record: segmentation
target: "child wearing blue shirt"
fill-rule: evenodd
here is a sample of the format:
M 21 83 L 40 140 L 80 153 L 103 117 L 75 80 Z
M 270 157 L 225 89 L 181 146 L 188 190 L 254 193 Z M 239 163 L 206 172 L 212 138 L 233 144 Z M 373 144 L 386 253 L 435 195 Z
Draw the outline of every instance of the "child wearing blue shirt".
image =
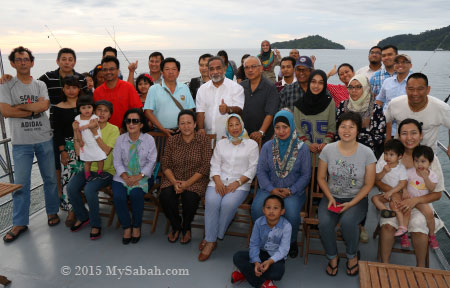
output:
M 285 212 L 283 199 L 276 195 L 271 195 L 264 200 L 263 211 L 264 215 L 256 220 L 253 229 L 250 241 L 249 251 L 240 251 L 235 253 L 233 257 L 233 262 L 238 269 L 232 273 L 231 283 L 246 280 L 254 287 L 271 288 L 276 288 L 272 281 L 275 280 L 281 280 L 285 270 L 284 264 L 290 248 L 290 241 L 292 229 L 291 224 L 282 216 Z

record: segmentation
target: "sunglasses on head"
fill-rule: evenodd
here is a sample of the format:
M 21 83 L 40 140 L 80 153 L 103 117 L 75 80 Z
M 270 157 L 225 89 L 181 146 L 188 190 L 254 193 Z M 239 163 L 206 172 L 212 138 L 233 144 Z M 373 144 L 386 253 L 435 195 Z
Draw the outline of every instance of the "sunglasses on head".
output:
M 140 123 L 140 119 L 136 118 L 130 118 L 126 119 L 126 124 L 131 124 L 131 123 L 135 124 L 139 124 Z

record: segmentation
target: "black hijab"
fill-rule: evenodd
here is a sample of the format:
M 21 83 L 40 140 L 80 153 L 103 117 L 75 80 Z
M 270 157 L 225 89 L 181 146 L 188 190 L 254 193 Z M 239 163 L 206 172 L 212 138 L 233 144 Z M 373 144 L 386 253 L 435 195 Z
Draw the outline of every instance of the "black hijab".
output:
M 332 99 L 327 90 L 327 77 L 325 72 L 321 70 L 315 70 L 311 72 L 308 82 L 307 90 L 304 96 L 297 101 L 294 105 L 305 115 L 315 115 L 323 111 L 327 108 L 329 104 Z M 317 95 L 313 94 L 310 89 L 310 85 L 312 80 L 315 75 L 319 75 L 322 77 L 324 84 L 323 90 Z

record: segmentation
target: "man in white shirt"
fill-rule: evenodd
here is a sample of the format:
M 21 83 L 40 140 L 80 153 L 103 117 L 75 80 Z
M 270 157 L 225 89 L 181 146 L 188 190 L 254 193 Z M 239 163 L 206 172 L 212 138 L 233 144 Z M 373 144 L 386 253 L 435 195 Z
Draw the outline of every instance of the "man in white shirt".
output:
M 204 84 L 198 89 L 196 98 L 197 124 L 200 133 L 212 134 L 216 134 L 216 139 L 220 139 L 226 135 L 225 132 L 227 115 L 234 113 L 241 114 L 245 101 L 244 90 L 242 86 L 226 78 L 225 75 L 226 68 L 222 58 L 217 56 L 209 58 L 208 67 L 211 80 Z
M 278 92 L 279 92 L 287 85 L 294 83 L 298 79 L 295 77 L 294 68 L 296 63 L 296 59 L 293 59 L 295 58 L 288 56 L 290 57 L 286 57 L 282 58 L 280 66 L 281 68 L 281 72 L 283 76 L 282 80 L 279 81 L 274 84 L 277 88 Z
M 373 75 L 375 72 L 380 70 L 382 66 L 381 61 L 382 48 L 378 46 L 374 46 L 370 48 L 368 57 L 369 63 L 370 64 L 359 69 L 356 73 L 357 75 L 361 74 L 364 75 L 370 80 Z

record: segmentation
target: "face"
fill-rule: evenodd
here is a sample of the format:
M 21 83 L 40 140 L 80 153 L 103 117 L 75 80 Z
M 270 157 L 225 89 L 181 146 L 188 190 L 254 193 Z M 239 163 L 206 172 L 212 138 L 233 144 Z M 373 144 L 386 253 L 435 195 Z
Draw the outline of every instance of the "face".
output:
M 285 211 L 286 210 L 281 208 L 281 204 L 278 200 L 274 199 L 268 199 L 265 204 L 263 208 L 263 212 L 266 218 L 270 221 L 275 221 L 279 219 L 281 215 L 284 215 Z
M 138 90 L 139 90 L 141 94 L 145 95 L 147 94 L 150 87 L 150 83 L 144 80 L 140 80 L 138 84 Z
M 169 62 L 165 64 L 163 70 L 163 76 L 165 80 L 169 82 L 173 82 L 177 80 L 179 73 L 176 63 L 172 62 Z
M 149 69 L 151 73 L 159 73 L 161 70 L 160 65 L 162 61 L 162 60 L 160 56 L 153 56 L 155 57 L 150 57 L 149 62 Z
M 232 117 L 228 122 L 228 130 L 229 134 L 233 137 L 237 137 L 241 134 L 242 130 L 242 126 L 240 122 L 236 117 Z
M 426 104 L 427 100 L 427 95 L 428 95 L 430 91 L 430 87 L 425 85 L 427 84 L 426 83 L 424 79 L 419 79 L 411 78 L 407 83 L 406 87 L 406 91 L 408 99 L 408 103 L 412 106 L 421 106 Z
M 90 117 L 92 115 L 93 111 L 93 106 L 91 105 L 82 105 L 84 106 L 80 106 L 80 111 L 81 115 L 83 115 L 85 117 Z
M 308 68 L 300 65 L 295 68 L 296 77 L 299 83 L 307 83 L 311 72 L 312 71 Z
M 262 72 L 262 66 L 256 59 L 252 58 L 247 58 L 244 65 L 244 70 L 247 78 L 251 80 L 252 80 L 256 79 L 260 77 Z
M 96 76 L 97 80 L 97 87 L 101 85 L 105 82 L 104 74 L 103 71 L 99 71 Z
M 216 83 L 221 82 L 224 78 L 225 73 L 225 69 L 222 65 L 221 61 L 217 60 L 214 60 L 210 62 L 208 67 L 209 71 L 209 76 L 212 81 Z
M 381 61 L 381 49 L 377 48 L 373 48 L 369 53 L 368 59 L 370 63 L 375 64 L 380 63 Z
M 359 81 L 355 79 L 356 80 L 351 81 L 350 85 L 347 87 L 349 94 L 349 95 L 353 101 L 357 101 L 362 95 L 363 93 L 363 87 Z
M 29 55 L 27 52 L 20 53 L 16 52 L 15 54 L 15 58 L 14 62 L 10 62 L 12 67 L 16 69 L 18 74 L 29 74 L 31 69 L 34 65 L 34 62 L 31 62 Z
M 402 126 L 401 129 L 399 139 L 405 147 L 405 149 L 407 149 L 411 150 L 418 146 L 423 137 L 422 133 L 420 133 L 419 129 L 415 124 L 411 123 Z
M 338 134 L 339 136 L 342 141 L 347 142 L 356 141 L 356 140 L 358 133 L 358 129 L 356 123 L 350 120 L 346 120 L 341 122 L 340 126 L 338 128 Z
M 60 57 L 56 62 L 62 72 L 67 73 L 71 73 L 76 63 L 74 56 L 70 53 L 62 53 Z
M 347 87 L 348 83 L 354 75 L 354 72 L 347 66 L 342 66 L 338 71 L 338 75 L 340 80 L 341 80 Z
M 284 78 L 285 77 L 292 77 L 294 73 L 294 68 L 291 61 L 284 61 L 282 62 L 281 63 L 281 72 Z
M 64 85 L 63 89 L 63 93 L 65 94 L 68 99 L 73 99 L 78 97 L 80 92 L 80 88 L 76 86 L 74 86 Z
M 392 67 L 394 64 L 394 59 L 396 55 L 396 53 L 394 49 L 393 48 L 390 48 L 383 50 L 381 55 L 382 61 L 385 67 Z
M 403 57 L 398 57 L 394 62 L 394 68 L 397 73 L 397 74 L 404 75 L 408 74 L 412 66 L 412 65 L 409 60 Z
M 109 56 L 110 57 L 115 57 L 116 58 L 117 57 L 115 53 L 112 51 L 107 51 L 103 57 L 104 58 Z
M 141 123 L 139 115 L 136 113 L 131 113 L 127 116 L 126 121 L 126 125 L 128 133 L 132 133 L 131 134 L 140 132 L 143 126 L 143 124 Z
M 311 80 L 310 85 L 310 89 L 313 94 L 316 95 L 320 94 L 323 91 L 324 87 L 324 81 L 322 77 L 318 74 L 315 74 Z
M 90 89 L 94 88 L 94 82 L 92 77 L 85 77 L 87 85 L 87 88 Z
M 300 56 L 299 53 L 299 51 L 295 49 L 292 49 L 289 54 L 290 57 L 292 57 L 297 60 Z
M 401 158 L 397 153 L 391 150 L 384 152 L 384 158 L 385 162 L 389 165 L 396 166 L 398 162 Z
M 110 110 L 106 106 L 102 105 L 98 105 L 95 110 L 95 114 L 99 117 L 99 123 L 106 123 L 109 119 L 111 116 Z
M 102 70 L 104 77 L 105 81 L 115 81 L 118 77 L 119 73 L 119 69 L 117 68 L 116 63 L 112 62 L 106 62 L 102 64 Z
M 274 128 L 276 136 L 280 139 L 282 140 L 286 140 L 290 135 L 290 126 L 282 122 L 277 122 L 279 123 L 276 123 Z
M 428 159 L 424 157 L 424 155 L 419 156 L 421 157 L 415 158 L 414 159 L 414 165 L 417 171 L 418 170 L 428 170 L 431 164 Z
M 203 58 L 205 59 L 200 59 L 199 66 L 199 71 L 202 77 L 209 77 L 208 62 L 209 58 Z
M 269 42 L 265 41 L 263 43 L 262 41 L 261 47 L 263 51 L 264 52 L 268 52 L 270 50 L 270 46 Z
M 179 119 L 178 124 L 180 131 L 183 136 L 189 136 L 193 134 L 195 129 L 196 125 L 192 116 L 187 114 L 183 114 Z

